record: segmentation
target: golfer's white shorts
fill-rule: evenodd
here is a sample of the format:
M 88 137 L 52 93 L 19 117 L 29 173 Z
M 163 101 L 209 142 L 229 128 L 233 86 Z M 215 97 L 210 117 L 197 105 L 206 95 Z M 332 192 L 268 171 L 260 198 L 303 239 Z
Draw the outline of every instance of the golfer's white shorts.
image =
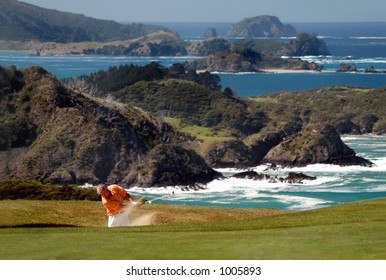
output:
M 128 214 L 125 210 L 121 212 L 114 215 L 108 216 L 108 227 L 118 227 L 129 226 L 129 219 Z

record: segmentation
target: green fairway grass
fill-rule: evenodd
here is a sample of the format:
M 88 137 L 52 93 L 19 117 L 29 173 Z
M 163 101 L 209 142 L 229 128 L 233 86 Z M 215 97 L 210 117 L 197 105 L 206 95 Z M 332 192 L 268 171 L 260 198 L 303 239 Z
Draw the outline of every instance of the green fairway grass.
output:
M 369 200 L 307 211 L 276 211 L 260 212 L 256 209 L 231 209 L 215 207 L 195 207 L 168 205 L 145 205 L 140 209 L 143 213 L 152 212 L 161 213 L 155 225 L 123 228 L 107 228 L 104 210 L 98 202 L 63 202 L 11 201 L 0 201 L 0 211 L 8 210 L 8 214 L 0 219 L 0 237 L 2 245 L 0 252 L 0 259 L 37 259 L 41 260 L 56 259 L 75 259 L 107 260 L 111 259 L 144 260 L 177 260 L 228 259 L 309 260 L 340 259 L 357 260 L 386 259 L 386 198 Z M 34 221 L 23 221 L 20 214 L 17 222 L 11 222 L 12 215 L 28 204 L 33 205 L 30 209 L 38 209 L 46 222 L 42 222 L 35 214 Z M 71 207 L 83 212 L 79 213 L 83 218 L 75 217 L 58 219 L 58 209 L 66 209 L 72 215 Z M 46 211 L 53 207 L 54 202 L 56 206 L 52 220 L 46 212 L 41 210 L 46 206 Z M 192 213 L 191 218 L 187 217 L 188 213 Z

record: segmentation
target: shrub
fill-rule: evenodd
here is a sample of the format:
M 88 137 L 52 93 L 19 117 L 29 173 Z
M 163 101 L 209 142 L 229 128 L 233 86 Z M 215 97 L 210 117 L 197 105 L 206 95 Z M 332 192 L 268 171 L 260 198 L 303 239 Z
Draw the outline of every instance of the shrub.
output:
M 13 200 L 18 199 L 48 200 L 86 200 L 99 201 L 100 197 L 97 193 L 95 188 L 91 187 L 83 188 L 73 185 L 60 186 L 37 180 L 27 180 L 7 179 L 0 181 L 0 200 L 9 199 Z
M 29 129 L 27 121 L 23 119 L 10 119 L 0 123 L 0 150 L 6 150 L 9 148 L 28 146 L 34 138 L 35 137 L 35 133 L 33 129 Z

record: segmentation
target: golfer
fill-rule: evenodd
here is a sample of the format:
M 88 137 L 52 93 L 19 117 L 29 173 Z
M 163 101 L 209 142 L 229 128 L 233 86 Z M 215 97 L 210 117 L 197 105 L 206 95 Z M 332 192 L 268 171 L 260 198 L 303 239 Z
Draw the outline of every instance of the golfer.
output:
M 130 194 L 126 192 L 126 190 L 120 186 L 115 184 L 108 186 L 104 184 L 100 184 L 97 188 L 97 192 L 101 195 L 102 199 L 102 203 L 107 210 L 108 220 L 108 227 L 112 227 L 129 226 L 129 222 L 128 211 L 123 211 L 128 205 L 124 201 L 125 199 L 129 201 L 134 206 L 138 206 L 138 203 L 134 202 Z

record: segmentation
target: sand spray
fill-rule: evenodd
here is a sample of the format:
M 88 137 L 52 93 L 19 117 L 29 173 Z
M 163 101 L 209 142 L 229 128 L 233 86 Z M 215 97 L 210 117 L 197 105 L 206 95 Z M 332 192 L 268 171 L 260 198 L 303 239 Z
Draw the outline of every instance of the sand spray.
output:
M 155 221 L 155 213 L 151 213 L 139 214 L 139 208 L 134 205 L 130 204 L 124 208 L 125 214 L 129 216 L 129 226 L 144 226 L 153 225 Z

